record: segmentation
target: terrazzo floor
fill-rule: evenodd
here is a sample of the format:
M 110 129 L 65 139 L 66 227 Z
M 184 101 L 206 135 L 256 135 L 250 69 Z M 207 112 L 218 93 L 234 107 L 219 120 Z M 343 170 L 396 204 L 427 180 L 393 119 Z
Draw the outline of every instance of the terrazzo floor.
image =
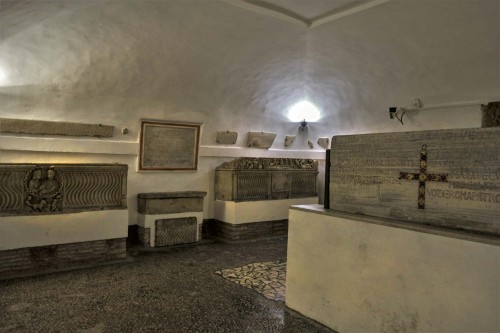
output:
M 0 281 L 0 333 L 13 332 L 170 332 L 174 333 L 193 332 L 235 333 L 248 332 L 331 333 L 332 331 L 289 310 L 282 300 L 282 284 L 273 284 L 273 292 L 267 292 L 267 297 L 248 286 L 256 286 L 257 291 L 267 289 L 262 286 L 270 283 L 258 281 L 271 281 L 273 277 L 284 278 L 286 255 L 286 238 L 233 244 L 212 242 L 191 246 L 173 247 L 160 250 L 141 251 L 136 248 L 128 251 L 133 262 L 51 274 L 35 277 Z M 227 274 L 234 274 L 242 279 L 235 278 Z M 246 273 L 248 282 L 242 282 Z M 229 279 L 222 278 L 226 274 Z

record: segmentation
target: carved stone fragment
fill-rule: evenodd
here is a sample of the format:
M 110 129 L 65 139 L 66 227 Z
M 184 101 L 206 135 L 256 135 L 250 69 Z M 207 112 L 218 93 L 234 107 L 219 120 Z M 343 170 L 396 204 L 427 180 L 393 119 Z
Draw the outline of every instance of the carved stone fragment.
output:
M 276 133 L 266 132 L 248 132 L 247 142 L 247 146 L 249 147 L 260 148 L 264 148 L 266 149 L 271 147 L 274 141 L 277 134 Z
M 236 143 L 238 135 L 238 133 L 233 131 L 217 131 L 217 133 L 216 142 L 219 144 L 231 144 L 231 145 Z
M 285 138 L 285 144 L 284 142 L 285 147 L 287 147 L 291 145 L 294 141 L 296 137 L 295 135 L 291 136 L 287 135 Z
M 318 138 L 318 142 L 317 140 L 318 145 L 325 149 L 328 149 L 329 147 L 329 138 L 327 137 L 323 137 L 325 138 Z
M 114 126 L 97 124 L 76 123 L 68 122 L 45 121 L 24 119 L 0 119 L 0 133 L 24 134 L 45 135 L 83 136 L 100 137 L 112 137 L 113 135 Z
M 314 148 L 314 144 L 309 140 L 308 141 L 308 145 L 310 149 L 313 149 Z

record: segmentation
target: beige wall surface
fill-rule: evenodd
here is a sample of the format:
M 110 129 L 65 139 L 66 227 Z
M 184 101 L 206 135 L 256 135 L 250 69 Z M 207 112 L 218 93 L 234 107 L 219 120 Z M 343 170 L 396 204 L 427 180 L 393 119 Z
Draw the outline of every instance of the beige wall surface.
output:
M 310 210 L 305 206 L 300 210 L 290 208 L 286 292 L 287 306 L 342 333 L 359 332 L 498 332 L 500 328 L 499 312 L 500 308 L 500 246 L 491 244 L 410 230 L 318 213 L 318 205 Z
M 0 251 L 19 248 L 71 243 L 119 238 L 126 238 L 128 234 L 127 221 L 127 210 L 108 210 L 104 211 L 98 211 L 63 214 L 32 216 L 4 216 L 0 218 Z

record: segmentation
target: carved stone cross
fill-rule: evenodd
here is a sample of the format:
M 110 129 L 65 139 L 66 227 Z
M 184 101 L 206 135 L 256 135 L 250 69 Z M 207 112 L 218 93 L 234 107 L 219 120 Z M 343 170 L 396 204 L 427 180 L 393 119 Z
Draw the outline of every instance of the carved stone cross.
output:
M 428 181 L 447 182 L 447 174 L 428 174 L 426 168 L 427 170 L 427 146 L 423 144 L 422 149 L 420 156 L 420 172 L 416 173 L 400 172 L 399 179 L 414 180 L 419 180 L 418 199 L 418 209 L 425 209 L 425 192 L 426 182 Z

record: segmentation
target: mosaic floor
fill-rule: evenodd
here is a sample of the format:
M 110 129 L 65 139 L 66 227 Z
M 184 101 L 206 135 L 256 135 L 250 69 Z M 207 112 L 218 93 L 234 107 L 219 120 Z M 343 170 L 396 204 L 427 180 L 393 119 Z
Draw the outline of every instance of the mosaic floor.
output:
M 276 301 L 285 301 L 285 295 L 286 267 L 286 262 L 276 261 L 271 262 L 265 262 L 249 264 L 244 266 L 216 271 L 215 273 L 232 282 L 254 290 L 263 295 L 267 298 Z

